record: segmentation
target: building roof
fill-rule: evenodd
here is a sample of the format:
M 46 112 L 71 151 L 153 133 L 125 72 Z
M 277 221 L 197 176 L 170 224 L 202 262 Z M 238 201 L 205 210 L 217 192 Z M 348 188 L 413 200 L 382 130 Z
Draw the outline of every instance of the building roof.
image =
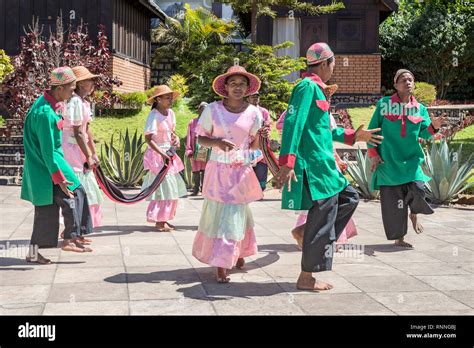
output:
M 390 11 L 394 11 L 398 10 L 398 6 L 397 1 L 393 0 L 381 0 L 381 3 Z
M 139 3 L 146 7 L 148 9 L 158 18 L 164 21 L 167 17 L 168 17 L 164 11 L 162 11 L 160 7 L 152 0 L 139 0 Z

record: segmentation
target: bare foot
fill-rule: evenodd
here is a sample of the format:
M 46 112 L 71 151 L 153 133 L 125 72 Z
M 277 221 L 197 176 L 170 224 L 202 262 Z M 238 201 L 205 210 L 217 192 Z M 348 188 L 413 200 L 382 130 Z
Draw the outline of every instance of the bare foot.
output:
M 304 229 L 304 225 L 296 227 L 291 231 L 291 232 L 294 239 L 296 240 L 297 244 L 299 250 L 302 250 L 303 243 Z
M 413 228 L 417 234 L 419 234 L 423 232 L 424 230 L 423 226 L 418 222 L 417 218 L 417 214 L 413 214 L 411 213 L 410 212 L 409 217 L 412 222 Z
M 412 248 L 414 247 L 410 244 L 404 241 L 403 238 L 398 240 L 394 243 L 394 245 L 402 247 L 411 248 Z
M 237 260 L 236 267 L 237 269 L 242 270 L 244 268 L 245 262 L 244 258 L 240 258 Z
M 77 247 L 71 240 L 66 240 L 62 242 L 61 249 L 64 251 L 68 251 L 80 253 L 84 252 L 82 248 Z
M 230 278 L 227 275 L 227 270 L 224 268 L 218 267 L 216 273 L 216 279 L 218 283 L 228 283 L 230 282 Z
M 302 290 L 314 291 L 329 290 L 333 288 L 334 287 L 330 284 L 325 282 L 317 281 L 313 276 L 312 278 L 311 273 L 306 272 L 302 272 L 299 277 L 296 285 L 297 289 Z
M 83 244 L 81 243 L 79 239 L 75 239 L 74 241 L 73 239 L 73 243 L 79 248 L 83 249 L 83 252 L 92 252 L 93 250 L 91 248 L 87 247 Z
M 52 264 L 52 262 L 51 260 L 44 257 L 39 253 L 36 253 L 36 255 L 28 255 L 26 258 L 26 262 L 31 263 L 42 264 L 40 265 Z
M 159 232 L 171 232 L 173 229 L 169 226 L 167 222 L 156 222 L 155 226 Z

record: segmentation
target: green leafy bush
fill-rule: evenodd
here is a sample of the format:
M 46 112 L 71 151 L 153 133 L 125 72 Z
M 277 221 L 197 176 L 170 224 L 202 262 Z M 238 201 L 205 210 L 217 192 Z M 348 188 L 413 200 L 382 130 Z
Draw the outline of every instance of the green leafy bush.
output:
M 433 103 L 436 98 L 436 88 L 435 86 L 425 82 L 416 82 L 415 85 L 414 96 L 418 101 L 422 103 L 426 106 L 428 106 Z

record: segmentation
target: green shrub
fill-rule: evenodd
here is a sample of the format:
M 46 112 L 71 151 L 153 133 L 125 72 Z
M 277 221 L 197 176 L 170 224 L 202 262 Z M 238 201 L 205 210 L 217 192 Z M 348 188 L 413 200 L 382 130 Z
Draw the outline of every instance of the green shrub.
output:
M 414 96 L 418 101 L 422 103 L 426 106 L 429 106 L 436 98 L 436 88 L 435 86 L 428 83 L 422 82 L 416 82 L 415 85 Z
M 141 109 L 144 104 L 146 103 L 147 97 L 146 93 L 144 92 L 132 92 L 130 93 L 120 93 L 119 96 L 122 106 L 128 109 Z
M 14 71 L 13 67 L 10 62 L 10 59 L 8 55 L 6 55 L 5 51 L 0 49 L 0 82 L 1 84 L 6 76 Z
M 126 187 L 134 187 L 140 183 L 143 178 L 144 174 L 143 160 L 144 160 L 144 149 L 145 142 L 142 135 L 138 136 L 136 129 L 132 139 L 129 135 L 129 131 L 127 127 L 124 136 L 120 131 L 119 140 L 119 145 L 114 145 L 114 134 L 112 135 L 109 143 L 105 143 L 101 150 L 101 165 L 107 177 L 111 179 L 115 184 Z
M 356 184 L 356 188 L 361 196 L 362 198 L 370 200 L 377 199 L 379 195 L 379 190 L 371 190 L 371 183 L 373 174 L 371 170 L 371 160 L 367 154 L 364 155 L 359 147 L 356 157 L 357 161 L 355 162 L 348 162 L 348 167 L 347 171 L 350 176 Z
M 471 170 L 474 166 L 472 159 L 472 152 L 464 163 L 462 161 L 462 143 L 456 151 L 443 139 L 440 144 L 432 143 L 430 150 L 425 152 L 425 162 L 423 165 L 423 171 L 432 179 L 427 183 L 428 195 L 432 202 L 438 204 L 449 203 L 455 199 L 457 195 L 474 186 L 474 182 L 468 180 L 472 177 Z

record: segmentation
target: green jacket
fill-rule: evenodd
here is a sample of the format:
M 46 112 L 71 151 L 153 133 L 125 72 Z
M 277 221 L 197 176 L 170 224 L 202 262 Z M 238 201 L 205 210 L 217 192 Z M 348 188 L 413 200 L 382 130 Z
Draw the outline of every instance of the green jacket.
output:
M 326 86 L 316 74 L 304 74 L 305 78 L 293 88 L 284 122 L 282 137 L 282 144 L 279 161 L 280 164 L 294 169 L 298 182 L 292 182 L 292 191 L 288 193 L 288 187 L 284 187 L 282 197 L 282 208 L 292 210 L 307 210 L 311 208 L 313 201 L 328 198 L 342 191 L 349 184 L 346 178 L 338 171 L 334 156 L 333 141 L 343 142 L 352 145 L 355 138 L 355 131 L 341 128 L 335 128 L 331 130 L 329 114 L 329 104 L 323 91 Z M 304 178 L 305 174 L 307 179 L 310 193 L 304 189 Z
M 24 129 L 24 141 L 25 159 L 21 193 L 21 198 L 31 202 L 36 206 L 43 206 L 53 204 L 53 184 L 57 184 L 61 182 L 65 179 L 73 183 L 68 189 L 75 190 L 80 184 L 71 167 L 65 160 L 61 145 L 62 133 L 62 118 L 56 113 L 58 104 L 46 91 L 45 94 L 37 99 L 29 111 L 25 120 Z
M 369 125 L 369 129 L 381 128 L 380 134 L 384 137 L 382 144 L 375 147 L 368 145 L 368 157 L 380 156 L 383 162 L 378 165 L 371 182 L 372 189 L 379 189 L 381 185 L 388 186 L 394 186 L 416 181 L 430 181 L 430 177 L 424 174 L 421 165 L 424 161 L 424 154 L 418 138 L 429 139 L 437 132 L 431 124 L 429 115 L 425 106 L 412 97 L 410 102 L 404 107 L 398 95 L 383 97 L 378 103 Z

